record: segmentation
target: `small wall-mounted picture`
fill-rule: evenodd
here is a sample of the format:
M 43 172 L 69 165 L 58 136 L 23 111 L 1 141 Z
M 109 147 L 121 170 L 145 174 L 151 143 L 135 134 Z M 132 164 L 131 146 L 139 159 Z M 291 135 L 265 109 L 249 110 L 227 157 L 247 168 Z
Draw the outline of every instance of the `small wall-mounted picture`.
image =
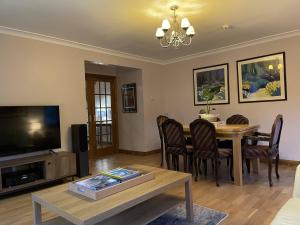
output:
M 221 104 L 229 104 L 229 90 L 228 73 L 229 75 L 228 68 L 228 64 L 223 64 L 195 69 L 193 71 L 194 93 L 194 105 Z
M 263 56 L 237 61 L 238 83 L 238 95 L 240 103 L 255 102 L 274 101 L 278 101 L 287 100 L 286 89 L 286 83 L 285 60 L 285 52 L 275 54 Z
M 136 84 L 134 83 L 130 83 L 132 84 L 126 84 L 122 85 L 122 93 L 123 111 L 125 113 L 136 113 L 137 111 L 137 103 L 136 88 Z

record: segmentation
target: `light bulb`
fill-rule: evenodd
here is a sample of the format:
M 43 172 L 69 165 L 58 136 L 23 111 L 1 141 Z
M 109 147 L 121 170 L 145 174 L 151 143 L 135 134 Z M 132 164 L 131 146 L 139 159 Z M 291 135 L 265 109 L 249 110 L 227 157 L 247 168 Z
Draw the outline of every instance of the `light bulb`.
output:
M 162 23 L 162 27 L 161 27 L 163 31 L 166 31 L 164 32 L 168 31 L 169 27 L 170 29 L 170 24 L 168 20 L 166 19 L 164 19 Z
M 274 66 L 270 64 L 268 67 L 269 70 L 273 70 L 274 68 L 272 67 Z
M 157 28 L 156 32 L 156 36 L 159 40 L 160 39 L 164 36 L 164 32 L 162 28 L 160 26 L 159 28 Z
M 195 35 L 195 31 L 193 27 L 194 26 L 189 26 L 186 32 L 186 35 L 190 37 L 191 37 Z
M 190 23 L 188 19 L 188 17 L 187 19 L 186 17 L 182 19 L 181 22 L 181 28 L 184 29 L 188 29 L 189 25 L 190 27 Z

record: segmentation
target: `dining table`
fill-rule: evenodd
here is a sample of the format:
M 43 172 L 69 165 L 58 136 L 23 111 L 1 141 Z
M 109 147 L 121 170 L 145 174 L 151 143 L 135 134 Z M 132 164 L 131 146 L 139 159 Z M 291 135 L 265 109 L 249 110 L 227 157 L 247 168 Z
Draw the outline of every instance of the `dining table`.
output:
M 254 133 L 259 129 L 260 125 L 251 125 L 232 124 L 214 123 L 216 130 L 216 137 L 217 139 L 228 140 L 232 140 L 233 144 L 233 164 L 234 184 L 237 185 L 242 186 L 243 184 L 243 172 L 242 168 L 243 164 L 242 159 L 242 150 L 241 141 L 245 135 L 250 135 Z M 256 159 L 252 160 L 252 166 L 254 174 L 259 172 L 259 159 Z M 183 128 L 185 136 L 190 136 L 190 132 L 189 125 L 183 125 Z

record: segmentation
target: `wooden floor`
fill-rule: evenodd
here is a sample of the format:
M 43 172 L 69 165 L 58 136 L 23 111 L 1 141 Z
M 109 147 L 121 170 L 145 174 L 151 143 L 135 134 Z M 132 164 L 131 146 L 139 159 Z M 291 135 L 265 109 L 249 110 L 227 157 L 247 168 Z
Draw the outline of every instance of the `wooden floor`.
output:
M 245 185 L 241 187 L 233 185 L 230 180 L 227 167 L 225 162 L 222 163 L 221 174 L 220 187 L 216 187 L 210 166 L 209 167 L 207 178 L 203 177 L 197 182 L 193 182 L 193 197 L 194 203 L 207 207 L 225 212 L 230 215 L 221 225 L 269 225 L 273 217 L 278 210 L 291 196 L 295 170 L 295 166 L 289 165 L 280 165 L 279 170 L 281 177 L 278 182 L 274 175 L 274 187 L 270 188 L 268 184 L 266 165 L 262 164 L 260 174 L 250 176 L 246 174 L 244 176 Z M 0 225 L 32 225 L 32 214 L 31 197 L 30 193 L 24 193 L 0 200 Z M 159 154 L 144 156 L 140 156 L 121 154 L 108 156 L 103 159 L 95 159 L 90 162 L 90 167 L 93 174 L 101 169 L 107 169 L 136 163 L 153 166 L 159 166 L 160 163 Z M 56 216 L 51 213 L 43 209 L 43 218 L 47 219 Z M 184 196 L 184 190 L 181 188 L 176 188 L 172 193 Z

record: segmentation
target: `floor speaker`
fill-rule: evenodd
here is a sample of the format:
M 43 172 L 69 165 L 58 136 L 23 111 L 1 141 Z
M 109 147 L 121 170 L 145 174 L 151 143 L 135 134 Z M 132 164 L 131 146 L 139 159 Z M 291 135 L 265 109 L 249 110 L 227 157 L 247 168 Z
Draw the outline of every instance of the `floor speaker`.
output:
M 89 174 L 89 166 L 88 151 L 87 130 L 87 125 L 85 124 L 74 124 L 71 126 L 72 138 L 72 151 L 76 154 L 76 158 L 77 176 L 80 177 L 88 176 Z

